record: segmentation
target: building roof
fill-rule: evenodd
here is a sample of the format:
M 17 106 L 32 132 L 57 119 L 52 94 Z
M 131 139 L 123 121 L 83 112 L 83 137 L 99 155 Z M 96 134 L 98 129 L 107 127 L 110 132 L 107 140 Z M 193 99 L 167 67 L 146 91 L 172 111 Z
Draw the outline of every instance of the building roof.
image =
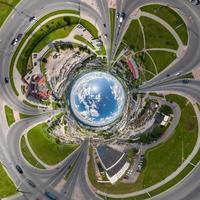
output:
M 158 124 L 162 123 L 163 119 L 164 119 L 164 115 L 163 115 L 160 113 L 156 113 L 155 117 L 154 118 L 157 124 L 158 122 Z
M 104 144 L 99 145 L 96 149 L 97 151 L 97 153 L 102 163 L 104 168 L 106 169 L 104 170 L 107 170 L 115 164 L 121 159 L 124 154 L 125 153 L 123 153 L 112 148 Z
M 107 171 L 106 171 L 109 176 L 110 177 L 111 177 L 118 173 L 125 164 L 127 159 L 127 155 L 126 157 L 125 153 L 123 157 L 120 161 L 120 162 L 113 167 Z

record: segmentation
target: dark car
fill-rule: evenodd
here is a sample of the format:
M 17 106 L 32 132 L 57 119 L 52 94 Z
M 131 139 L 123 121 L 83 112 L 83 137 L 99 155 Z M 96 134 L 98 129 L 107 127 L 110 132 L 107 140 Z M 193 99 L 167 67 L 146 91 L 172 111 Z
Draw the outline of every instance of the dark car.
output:
M 125 12 L 124 11 L 123 13 L 122 11 L 121 16 L 124 20 L 126 16 Z
M 18 41 L 22 38 L 23 34 L 18 34 L 17 39 Z
M 185 84 L 189 83 L 189 80 L 186 79 L 181 81 Z
M 18 165 L 16 165 L 16 167 L 17 171 L 21 174 L 23 174 L 23 172 L 22 168 Z
M 49 199 L 53 200 L 57 200 L 57 198 L 53 192 L 47 192 L 46 190 L 45 194 Z
M 15 46 L 17 44 L 18 40 L 17 38 L 16 38 L 12 40 L 11 45 Z
M 5 79 L 5 83 L 9 83 L 9 81 L 8 77 L 5 77 L 4 81 Z
M 200 4 L 200 0 L 191 0 L 191 3 L 194 5 L 199 5 Z
M 27 180 L 27 181 L 30 186 L 35 188 L 36 186 L 36 185 L 32 180 L 28 179 Z

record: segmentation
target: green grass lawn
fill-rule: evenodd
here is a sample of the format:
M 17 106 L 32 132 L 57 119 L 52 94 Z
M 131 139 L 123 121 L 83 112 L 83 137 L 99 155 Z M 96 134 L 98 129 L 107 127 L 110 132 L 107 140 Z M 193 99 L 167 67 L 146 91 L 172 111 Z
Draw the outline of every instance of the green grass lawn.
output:
M 162 71 L 177 58 L 175 53 L 163 51 L 148 51 L 148 52 L 153 59 L 156 65 L 156 67 L 159 74 Z
M 33 52 L 39 52 L 47 45 L 51 42 L 57 39 L 61 39 L 67 37 L 75 26 L 76 25 L 70 25 L 72 26 L 64 27 L 60 28 L 54 31 L 53 31 L 49 34 L 44 37 L 43 40 L 40 41 L 34 49 Z
M 31 102 L 29 102 L 25 100 L 23 100 L 23 102 L 24 104 L 34 108 L 38 108 L 38 106 L 30 103 Z
M 167 22 L 178 34 L 182 41 L 184 45 L 187 45 L 188 41 L 188 34 L 187 27 L 181 16 L 174 10 L 170 8 L 167 6 L 156 4 L 152 4 L 154 5 L 148 5 L 141 8 L 142 11 L 148 12 L 157 16 L 161 18 Z
M 132 49 L 136 52 L 142 50 L 144 48 L 144 44 L 142 32 L 139 24 L 138 20 L 132 20 L 131 24 L 130 24 L 128 29 L 123 39 L 124 42 Z
M 34 157 L 30 151 L 26 143 L 25 138 L 26 137 L 22 136 L 20 143 L 21 150 L 24 157 L 29 163 L 35 167 L 42 169 L 45 169 L 45 167 L 40 164 Z
M 178 49 L 178 44 L 175 39 L 173 35 L 163 26 L 159 23 L 152 19 L 145 17 L 140 17 L 140 20 L 143 26 L 146 40 L 146 48 L 161 48 Z
M 47 124 L 43 123 L 44 124 L 40 124 L 33 128 L 28 132 L 28 139 L 31 147 L 38 157 L 39 158 L 44 162 L 47 164 L 52 165 L 54 165 L 58 163 L 64 159 L 75 150 L 78 146 L 79 145 L 71 144 L 64 145 L 60 144 L 57 144 L 54 138 L 53 138 L 48 134 L 47 129 L 48 128 Z
M 132 184 L 116 183 L 115 185 L 107 184 L 102 184 L 95 182 L 95 177 L 91 169 L 93 166 L 91 160 L 89 163 L 88 173 L 92 184 L 93 184 L 99 189 L 106 192 L 113 193 L 126 193 L 136 191 L 148 187 L 161 181 L 174 172 L 184 161 L 189 155 L 192 151 L 196 142 L 197 137 L 198 133 L 198 128 L 196 116 L 193 108 L 191 104 L 187 102 L 187 100 L 183 97 L 175 95 L 170 95 L 165 97 L 170 101 L 174 101 L 180 105 L 182 111 L 180 121 L 173 134 L 165 143 L 162 143 L 156 147 L 147 151 L 145 155 L 146 161 L 146 167 L 139 177 L 136 183 Z M 186 172 L 191 170 L 188 166 L 181 176 L 183 179 L 183 174 L 187 174 Z
M 155 67 L 153 63 L 148 54 L 144 53 L 137 53 L 135 56 L 135 58 L 137 62 L 143 69 L 143 71 L 141 73 L 141 77 L 143 81 L 146 81 L 152 79 L 156 73 Z
M 9 126 L 11 126 L 15 121 L 15 120 L 14 116 L 13 111 L 10 107 L 6 105 L 5 107 L 4 105 L 4 108 L 5 112 L 8 125 Z
M 109 9 L 110 13 L 110 23 L 111 37 L 110 41 L 111 43 L 111 50 L 112 52 L 112 47 L 114 34 L 115 28 L 115 23 L 116 13 L 116 9 L 111 8 Z
M 90 32 L 90 33 L 96 40 L 98 37 L 98 31 L 96 27 L 88 21 L 83 19 L 81 19 L 80 22 L 81 25 Z
M 74 38 L 75 39 L 83 43 L 88 46 L 92 49 L 95 50 L 95 47 L 87 40 L 83 37 L 79 35 L 75 35 Z
M 0 198 L 4 198 L 8 196 L 12 195 L 16 193 L 16 188 L 14 184 L 10 178 L 7 174 L 3 167 L 1 163 L 0 164 L 0 178 L 1 176 L 0 181 Z
M 36 117 L 38 115 L 32 115 L 21 113 L 19 113 L 20 119 L 23 119 L 31 117 Z
M 0 28 L 6 19 L 8 15 L 9 15 L 13 8 L 14 7 L 21 1 L 19 0 L 0 0 Z

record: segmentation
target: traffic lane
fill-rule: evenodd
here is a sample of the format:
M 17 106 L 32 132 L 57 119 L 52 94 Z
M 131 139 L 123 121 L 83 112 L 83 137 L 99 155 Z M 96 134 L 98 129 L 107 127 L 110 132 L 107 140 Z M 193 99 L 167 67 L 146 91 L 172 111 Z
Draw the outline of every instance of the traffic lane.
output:
M 184 87 L 184 85 L 177 86 L 173 86 L 174 85 L 170 86 L 166 86 L 154 87 L 146 89 L 141 90 L 139 91 L 140 93 L 149 92 L 163 92 L 161 91 L 170 92 L 181 92 L 182 94 L 182 96 L 187 95 L 191 97 L 198 102 L 200 102 L 200 92 L 199 88 L 198 90 L 191 87 Z
M 151 198 L 154 200 L 193 200 L 199 200 L 199 194 L 200 178 L 199 180 L 200 174 L 200 165 L 197 165 L 197 166 L 189 176 L 185 177 L 184 181 L 183 181 L 178 184 L 174 186 L 169 190 L 165 192 L 162 193 L 156 197 Z

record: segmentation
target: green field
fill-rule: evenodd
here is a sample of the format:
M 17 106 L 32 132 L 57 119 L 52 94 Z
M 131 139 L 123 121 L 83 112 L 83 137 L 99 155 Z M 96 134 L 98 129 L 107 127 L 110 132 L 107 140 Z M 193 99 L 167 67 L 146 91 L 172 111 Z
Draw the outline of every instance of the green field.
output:
M 25 138 L 26 137 L 22 136 L 20 143 L 21 150 L 24 157 L 29 163 L 35 167 L 42 169 L 45 169 L 45 167 L 40 164 L 34 157 L 30 151 L 26 143 Z
M 23 100 L 23 102 L 24 104 L 34 108 L 38 108 L 38 106 L 30 103 L 31 102 L 29 102 L 25 100 Z
M 16 193 L 16 188 L 14 184 L 10 178 L 7 174 L 3 167 L 1 163 L 0 164 L 0 178 L 1 176 L 0 181 L 0 198 L 4 198 L 8 196 L 12 195 Z
M 96 27 L 88 21 L 83 19 L 82 20 L 81 18 L 80 23 L 84 28 L 88 30 L 95 40 L 96 39 L 98 38 L 98 31 Z
M 162 71 L 177 58 L 175 53 L 164 51 L 148 51 L 148 52 L 154 61 L 156 65 L 157 71 L 159 74 Z
M 9 126 L 11 126 L 15 121 L 15 120 L 14 116 L 13 111 L 10 107 L 6 105 L 5 107 L 4 105 L 4 108 L 5 112 L 8 125 Z
M 146 48 L 166 48 L 178 50 L 178 44 L 173 35 L 163 26 L 159 23 L 152 19 L 145 17 L 142 16 L 141 18 L 140 16 L 140 20 L 143 26 L 146 40 Z
M 83 37 L 79 35 L 75 35 L 74 38 L 75 39 L 83 43 L 88 46 L 92 49 L 95 50 L 95 47 L 87 40 Z
M 44 124 L 40 124 L 30 130 L 27 134 L 29 142 L 31 147 L 38 157 L 40 159 L 47 164 L 52 165 L 54 165 L 58 163 L 64 159 L 74 151 L 78 146 L 79 145 L 71 144 L 64 145 L 60 144 L 57 144 L 55 139 L 48 134 L 47 129 L 48 128 L 47 124 L 43 123 Z
M 123 39 L 124 43 L 125 43 L 132 49 L 136 52 L 142 50 L 144 47 L 144 41 L 142 33 L 138 20 L 132 20 L 131 24 L 130 24 L 128 29 Z
M 135 58 L 138 64 L 142 67 L 141 78 L 144 81 L 152 79 L 156 74 L 156 70 L 154 64 L 151 59 L 147 53 L 137 53 L 135 56 Z
M 50 43 L 55 40 L 60 39 L 67 37 L 75 26 L 76 25 L 70 25 L 72 26 L 64 27 L 60 28 L 54 31 L 53 31 L 49 34 L 44 37 L 43 40 L 40 41 L 34 49 L 33 52 L 40 52 L 44 47 Z
M 115 21 L 116 13 L 116 9 L 111 8 L 109 9 L 110 13 L 110 24 L 111 38 L 110 40 L 111 44 L 111 48 L 110 48 L 112 52 L 112 50 L 113 40 L 115 28 Z
M 184 45 L 187 45 L 188 41 L 188 34 L 187 27 L 181 16 L 175 11 L 167 6 L 157 4 L 151 5 L 153 4 L 149 5 L 148 5 L 141 8 L 142 11 L 148 12 L 157 16 L 161 18 L 167 22 L 178 34 L 182 41 Z
M 7 17 L 15 6 L 21 1 L 19 0 L 0 0 L 0 28 L 4 22 L 5 21 Z
M 135 191 L 146 188 L 157 183 L 161 181 L 174 172 L 184 161 L 189 155 L 192 151 L 196 142 L 197 137 L 198 133 L 198 127 L 197 120 L 192 104 L 187 102 L 187 100 L 183 97 L 175 95 L 170 95 L 165 97 L 171 101 L 178 103 L 182 111 L 180 121 L 173 134 L 165 143 L 162 143 L 154 148 L 149 150 L 145 153 L 146 163 L 146 167 L 139 177 L 135 184 L 126 184 L 119 182 L 114 185 L 108 184 L 101 184 L 96 182 L 94 175 L 92 171 L 93 166 L 91 160 L 89 163 L 89 167 L 88 172 L 91 183 L 97 188 L 103 191 L 110 193 L 126 193 Z M 182 173 L 186 175 L 186 173 L 190 167 L 187 167 L 185 172 Z M 183 178 L 183 174 L 179 176 Z
M 36 117 L 38 115 L 32 115 L 21 113 L 19 113 L 20 119 L 23 119 L 31 117 Z

